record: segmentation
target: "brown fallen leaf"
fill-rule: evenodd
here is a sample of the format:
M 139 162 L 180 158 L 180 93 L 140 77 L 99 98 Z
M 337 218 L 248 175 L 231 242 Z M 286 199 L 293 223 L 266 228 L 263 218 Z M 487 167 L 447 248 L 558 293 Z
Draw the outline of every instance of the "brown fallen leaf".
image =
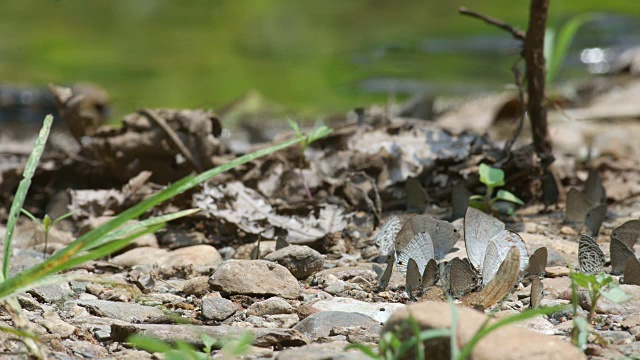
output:
M 518 279 L 520 262 L 520 254 L 517 247 L 512 247 L 509 251 L 505 259 L 499 268 L 494 278 L 479 292 L 473 293 L 465 296 L 460 299 L 466 306 L 488 308 L 504 298 L 508 294 L 515 284 Z

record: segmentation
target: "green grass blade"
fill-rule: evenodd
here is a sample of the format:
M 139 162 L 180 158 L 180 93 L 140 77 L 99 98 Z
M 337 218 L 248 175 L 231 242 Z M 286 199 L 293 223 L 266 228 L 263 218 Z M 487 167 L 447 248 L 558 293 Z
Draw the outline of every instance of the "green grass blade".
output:
M 29 157 L 23 174 L 23 178 L 20 182 L 13 201 L 11 207 L 7 224 L 4 244 L 3 255 L 2 276 L 0 282 L 5 280 L 9 277 L 10 260 L 12 249 L 12 241 L 17 219 L 24 203 L 28 190 L 45 147 L 53 119 L 53 115 L 47 115 L 44 120 L 44 124 L 39 134 L 34 148 Z
M 458 313 L 452 298 L 448 295 L 448 301 L 450 308 L 452 319 L 451 327 L 450 332 L 450 349 L 451 359 L 458 359 L 460 355 L 460 350 L 457 343 L 457 335 L 458 317 Z
M 21 208 L 21 212 L 34 222 L 35 224 L 40 225 L 41 225 L 41 221 L 32 214 L 25 209 L 23 208 Z
M 152 207 L 169 199 L 215 176 L 240 165 L 285 148 L 304 140 L 304 138 L 296 138 L 240 157 L 230 162 L 197 175 L 188 176 L 123 212 L 107 223 L 98 228 L 88 232 L 48 258 L 45 262 L 40 263 L 26 270 L 22 273 L 6 280 L 0 284 L 0 296 L 3 297 L 13 293 L 15 289 L 26 285 L 53 272 L 51 268 L 52 264 L 60 264 L 70 260 L 76 254 L 83 249 L 90 247 L 107 234 L 123 225 L 128 221 L 138 217 Z
M 350 344 L 344 348 L 345 351 L 353 349 L 360 351 L 362 353 L 372 359 L 380 359 L 380 356 L 371 348 L 363 344 Z
M 199 212 L 201 209 L 189 209 L 170 214 L 164 215 L 143 220 L 120 229 L 111 232 L 100 239 L 87 245 L 80 250 L 90 250 L 98 247 L 127 235 L 131 233 L 155 224 L 164 223 Z
M 571 18 L 568 22 L 563 25 L 558 32 L 555 44 L 552 45 L 553 49 L 553 55 L 548 59 L 547 74 L 546 81 L 549 83 L 554 80 L 558 72 L 566 57 L 568 50 L 580 27 L 593 18 L 593 14 L 583 14 Z
M 529 309 L 518 314 L 498 320 L 485 327 L 482 327 L 464 347 L 459 355 L 458 360 L 465 360 L 469 358 L 474 348 L 480 340 L 499 328 L 513 323 L 522 321 L 541 315 L 551 314 L 565 309 L 568 306 L 555 306 L 551 307 L 545 307 L 534 309 Z
M 136 348 L 152 353 L 162 353 L 167 352 L 173 350 L 173 348 L 170 344 L 166 342 L 152 337 L 135 334 L 126 339 L 127 342 L 133 344 Z

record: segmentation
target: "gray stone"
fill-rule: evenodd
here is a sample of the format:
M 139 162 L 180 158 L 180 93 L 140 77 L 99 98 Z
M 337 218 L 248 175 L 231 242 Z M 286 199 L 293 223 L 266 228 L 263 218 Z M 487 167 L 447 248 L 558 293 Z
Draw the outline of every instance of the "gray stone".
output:
M 299 317 L 295 314 L 275 314 L 277 315 L 255 316 L 249 316 L 246 320 L 246 322 L 250 323 L 256 327 L 267 328 L 290 328 L 299 322 Z
M 182 291 L 183 292 L 188 295 L 202 296 L 210 291 L 210 286 L 208 282 L 209 278 L 208 276 L 199 276 L 192 278 L 185 281 Z
M 297 360 L 301 359 L 310 360 L 367 360 L 370 358 L 360 351 L 353 350 L 345 351 L 344 348 L 350 344 L 344 341 L 334 341 L 336 342 L 324 343 L 316 343 L 296 348 L 287 349 L 280 352 L 276 358 L 278 360 Z
M 310 339 L 315 340 L 321 337 L 328 337 L 334 327 L 340 327 L 361 326 L 365 328 L 368 332 L 379 333 L 381 329 L 380 323 L 363 314 L 338 311 L 326 311 L 314 313 L 298 323 L 294 328 L 308 336 Z
M 51 304 L 70 299 L 74 294 L 68 282 L 60 283 L 42 286 L 33 289 L 28 292 L 35 297 L 38 301 Z
M 87 341 L 66 339 L 61 343 L 67 350 L 77 357 L 84 358 L 103 358 L 108 355 L 107 350 L 103 347 L 97 344 L 92 343 Z
M 137 334 L 153 337 L 157 339 L 169 342 L 183 341 L 201 349 L 204 345 L 202 342 L 201 334 L 205 334 L 215 339 L 228 338 L 236 338 L 248 332 L 252 334 L 254 338 L 253 346 L 268 347 L 275 346 L 280 347 L 301 346 L 307 344 L 308 340 L 303 334 L 298 331 L 293 329 L 249 328 L 234 327 L 225 325 L 211 326 L 152 324 L 135 324 L 123 325 L 113 324 L 111 330 L 112 338 L 116 341 L 124 342 L 130 335 Z
M 333 298 L 316 302 L 312 306 L 317 309 L 323 311 L 340 311 L 358 313 L 366 315 L 380 323 L 384 323 L 390 317 L 392 313 L 401 308 L 405 308 L 405 304 L 393 303 L 369 303 L 353 299 L 340 297 L 333 297 Z
M 286 301 L 278 297 L 273 297 L 266 300 L 254 303 L 247 308 L 246 314 L 250 316 L 254 315 L 257 316 L 269 315 L 282 314 L 292 314 L 294 311 L 293 307 Z
M 38 323 L 46 328 L 49 332 L 58 336 L 61 338 L 68 338 L 73 334 L 76 329 L 73 325 L 67 323 L 61 319 L 55 311 L 48 310 L 43 313 L 42 318 Z
M 324 256 L 317 251 L 307 246 L 295 245 L 291 245 L 273 252 L 263 258 L 266 260 L 273 261 L 285 267 L 298 279 L 304 279 L 324 269 Z
M 160 323 L 169 321 L 169 318 L 160 310 L 153 307 L 145 306 L 133 303 L 127 303 L 99 300 L 78 300 L 77 304 L 86 308 L 93 314 L 99 316 L 136 323 Z
M 611 331 L 601 331 L 597 333 L 609 343 L 618 345 L 621 344 L 628 344 L 634 342 L 635 338 L 630 332 L 624 331 L 615 331 L 609 330 Z
M 230 260 L 219 266 L 216 271 L 209 280 L 209 283 L 213 289 L 224 293 L 231 294 L 266 296 L 274 295 L 290 299 L 296 298 L 300 292 L 300 286 L 297 281 L 286 268 L 278 264 L 264 260 Z
M 209 320 L 220 321 L 224 320 L 228 318 L 236 312 L 238 308 L 232 301 L 213 295 L 205 295 L 202 299 L 201 311 L 203 316 Z

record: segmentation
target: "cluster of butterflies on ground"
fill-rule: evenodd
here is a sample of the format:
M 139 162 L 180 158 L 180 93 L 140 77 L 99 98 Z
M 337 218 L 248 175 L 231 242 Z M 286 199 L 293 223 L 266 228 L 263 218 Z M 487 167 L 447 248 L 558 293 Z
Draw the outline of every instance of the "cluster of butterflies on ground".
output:
M 572 225 L 585 234 L 580 236 L 578 256 L 581 272 L 589 274 L 601 272 L 607 264 L 604 255 L 596 240 L 600 228 L 607 215 L 606 200 L 606 193 L 600 177 L 596 170 L 591 170 L 582 191 L 572 187 L 567 193 L 566 212 L 565 221 Z M 635 257 L 634 247 L 640 236 L 640 220 L 630 220 L 613 230 L 611 234 L 610 253 L 611 274 L 616 275 L 623 274 L 622 283 L 640 285 L 640 261 Z
M 503 222 L 474 208 L 467 208 L 464 217 L 463 232 L 467 258 L 455 258 L 450 261 L 441 261 L 451 250 L 460 237 L 460 232 L 449 222 L 433 218 L 427 215 L 415 215 L 402 224 L 398 217 L 393 217 L 381 228 L 375 240 L 380 249 L 380 255 L 387 258 L 387 266 L 384 272 L 378 267 L 380 290 L 387 287 L 395 264 L 406 278 L 405 291 L 411 296 L 438 284 L 445 292 L 469 305 L 486 308 L 500 301 L 513 287 L 520 278 L 532 284 L 531 304 L 538 303 L 542 295 L 542 285 L 539 279 L 544 276 L 547 262 L 547 249 L 542 247 L 529 256 L 525 243 L 517 233 L 507 229 Z M 589 274 L 600 272 L 607 265 L 604 254 L 592 236 L 596 236 L 606 216 L 606 196 L 602 182 L 594 170 L 585 183 L 585 190 L 570 189 L 567 198 L 566 221 L 584 233 L 579 240 L 579 256 L 580 271 Z M 624 283 L 640 285 L 640 263 L 635 256 L 633 248 L 640 234 L 640 220 L 630 220 L 611 232 L 611 273 L 615 275 L 624 273 Z
M 505 224 L 496 218 L 474 208 L 467 208 L 464 218 L 464 240 L 468 258 L 455 258 L 450 261 L 441 261 L 451 250 L 460 237 L 460 232 L 449 222 L 433 218 L 427 215 L 415 215 L 402 224 L 398 217 L 393 217 L 381 229 L 376 238 L 376 242 L 380 247 L 381 256 L 387 257 L 387 267 L 379 279 L 379 288 L 383 289 L 387 287 L 391 276 L 393 266 L 397 266 L 406 279 L 405 291 L 411 296 L 434 286 L 439 282 L 442 289 L 447 293 L 471 306 L 486 308 L 496 303 L 506 296 L 521 277 L 539 282 L 539 277 L 544 276 L 547 260 L 547 248 L 540 248 L 530 257 L 523 240 L 516 232 L 506 229 Z

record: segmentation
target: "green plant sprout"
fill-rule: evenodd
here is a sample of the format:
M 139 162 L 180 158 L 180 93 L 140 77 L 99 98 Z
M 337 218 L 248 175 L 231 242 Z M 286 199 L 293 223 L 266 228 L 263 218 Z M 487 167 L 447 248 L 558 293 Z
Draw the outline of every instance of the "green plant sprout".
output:
M 67 213 L 54 220 L 50 219 L 52 218 L 46 213 L 42 220 L 39 219 L 25 209 L 23 207 L 20 211 L 23 213 L 33 221 L 36 225 L 40 227 L 43 232 L 44 236 L 44 240 L 43 259 L 46 257 L 48 241 L 48 235 L 50 230 L 54 225 L 68 217 L 72 216 L 74 214 L 71 212 Z
M 185 210 L 170 214 L 148 218 L 130 225 L 125 225 L 131 220 L 136 219 L 155 206 L 204 182 L 215 176 L 248 162 L 307 140 L 306 138 L 295 138 L 242 156 L 222 165 L 205 171 L 199 174 L 189 175 L 175 182 L 169 186 L 119 214 L 105 224 L 82 235 L 41 262 L 11 277 L 9 275 L 13 236 L 18 218 L 47 140 L 53 117 L 49 114 L 45 119 L 33 150 L 25 166 L 23 177 L 18 186 L 9 213 L 3 246 L 2 271 L 0 275 L 0 299 L 7 310 L 11 309 L 10 314 L 19 331 L 28 331 L 27 326 L 21 327 L 23 317 L 20 305 L 15 296 L 36 287 L 83 278 L 78 274 L 60 274 L 65 271 L 89 261 L 105 257 L 123 248 L 142 235 L 157 232 L 169 221 L 196 213 L 198 209 Z M 21 338 L 32 356 L 41 360 L 44 356 L 33 339 L 29 337 Z M 328 127 L 323 133 L 313 133 L 316 138 L 331 131 Z M 5 327 L 0 327 L 1 332 Z
M 292 129 L 298 138 L 303 138 L 300 144 L 301 150 L 301 157 L 298 166 L 298 173 L 302 180 L 306 195 L 309 200 L 313 199 L 313 196 L 311 192 L 310 188 L 302 170 L 303 166 L 304 155 L 305 151 L 309 145 L 315 141 L 328 135 L 333 131 L 331 129 L 324 125 L 314 128 L 308 135 L 303 133 L 300 129 L 298 123 L 290 119 L 288 121 L 289 125 Z
M 135 334 L 128 338 L 127 342 L 131 343 L 137 348 L 152 353 L 162 353 L 165 360 L 180 360 L 184 359 L 199 360 L 205 360 L 210 358 L 210 354 L 213 349 L 221 349 L 222 359 L 234 359 L 247 353 L 254 340 L 253 336 L 249 331 L 241 335 L 237 338 L 226 338 L 221 340 L 217 340 L 206 334 L 201 334 L 201 338 L 204 345 L 203 350 L 198 350 L 193 346 L 182 341 L 178 341 L 173 345 L 167 342 L 152 337 Z
M 557 75 L 561 66 L 564 62 L 569 48 L 577 33 L 581 26 L 593 19 L 593 14 L 582 14 L 573 17 L 566 22 L 560 27 L 556 38 L 556 30 L 552 27 L 546 28 L 544 47 L 544 54 L 547 65 L 546 82 L 548 84 L 552 83 Z
M 573 318 L 574 326 L 572 336 L 572 342 L 584 352 L 588 342 L 588 334 L 595 334 L 601 344 L 606 342 L 596 333 L 592 330 L 591 326 L 595 313 L 598 300 L 603 297 L 615 303 L 625 302 L 634 296 L 623 291 L 611 276 L 603 272 L 595 275 L 589 275 L 577 272 L 571 272 L 570 275 L 572 282 L 572 296 Z M 579 303 L 577 286 L 587 289 L 590 302 L 590 309 L 587 318 L 579 315 L 577 311 L 578 304 Z
M 344 349 L 357 349 L 372 359 L 383 360 L 392 360 L 406 358 L 407 353 L 410 349 L 415 348 L 414 358 L 418 360 L 425 360 L 423 344 L 424 341 L 440 337 L 450 337 L 450 360 L 465 360 L 469 359 L 475 346 L 485 337 L 494 331 L 504 326 L 529 319 L 541 315 L 548 315 L 565 309 L 566 306 L 543 307 L 535 309 L 529 309 L 514 315 L 494 321 L 489 318 L 485 321 L 470 340 L 460 349 L 457 343 L 458 313 L 452 300 L 449 296 L 449 302 L 451 310 L 452 323 L 451 327 L 439 329 L 431 329 L 420 331 L 419 325 L 415 319 L 410 316 L 406 323 L 396 332 L 385 332 L 380 338 L 377 351 L 363 344 L 351 344 Z M 401 333 L 405 330 L 406 326 L 410 326 L 414 335 L 410 338 L 403 341 L 395 333 Z
M 469 205 L 487 213 L 496 213 L 499 209 L 496 203 L 498 201 L 504 201 L 515 204 L 524 205 L 524 202 L 512 193 L 506 190 L 500 189 L 497 192 L 494 198 L 493 195 L 494 189 L 505 185 L 504 176 L 504 171 L 500 169 L 491 167 L 483 163 L 479 167 L 480 182 L 486 186 L 486 191 L 485 195 L 473 195 L 469 197 Z M 509 214 L 513 215 L 513 209 L 509 208 Z

